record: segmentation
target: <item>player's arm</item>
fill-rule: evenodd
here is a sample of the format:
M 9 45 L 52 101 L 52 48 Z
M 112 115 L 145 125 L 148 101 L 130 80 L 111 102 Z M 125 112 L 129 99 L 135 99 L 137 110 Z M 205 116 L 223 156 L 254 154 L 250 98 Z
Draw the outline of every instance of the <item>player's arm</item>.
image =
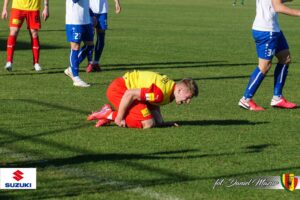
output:
M 118 14 L 121 12 L 121 8 L 120 1 L 119 0 L 115 0 L 115 13 Z
M 133 102 L 133 101 L 137 100 L 141 100 L 140 96 L 141 94 L 141 89 L 128 89 L 124 94 L 122 98 L 119 106 L 118 113 L 115 119 L 115 122 L 118 126 L 125 127 L 126 123 L 125 125 L 124 117 L 126 112 L 129 107 Z
M 42 13 L 42 17 L 44 20 L 45 22 L 49 17 L 49 0 L 44 0 L 44 8 Z
M 151 113 L 155 121 L 155 126 L 160 127 L 171 127 L 173 126 L 178 127 L 179 125 L 175 122 L 165 122 L 161 113 L 160 107 L 158 106 L 152 106 L 151 109 Z
M 284 5 L 284 2 L 281 0 L 272 0 L 273 7 L 275 11 L 275 12 L 284 14 L 294 16 L 300 16 L 300 10 L 290 8 Z
M 7 7 L 10 1 L 11 0 L 4 0 L 2 13 L 1 18 L 3 19 L 7 19 L 8 15 L 7 11 Z

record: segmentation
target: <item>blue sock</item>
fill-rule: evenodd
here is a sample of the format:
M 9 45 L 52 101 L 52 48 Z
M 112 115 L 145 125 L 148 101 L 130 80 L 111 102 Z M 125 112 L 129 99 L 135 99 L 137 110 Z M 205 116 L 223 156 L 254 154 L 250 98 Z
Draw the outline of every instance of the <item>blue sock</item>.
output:
M 264 78 L 265 76 L 260 70 L 258 66 L 254 71 L 250 77 L 250 79 L 247 87 L 244 94 L 244 97 L 248 99 L 251 99 L 254 95 Z
M 94 45 L 89 46 L 85 45 L 83 46 L 82 46 L 78 55 L 79 63 L 80 63 L 87 57 L 89 63 L 92 62 L 92 57 L 93 53 Z
M 78 76 L 79 68 L 79 60 L 78 58 L 79 50 L 75 50 L 71 49 L 70 58 L 70 66 L 74 77 Z
M 90 45 L 92 46 L 88 46 L 87 49 L 87 59 L 89 63 L 91 63 L 93 58 L 93 53 L 94 45 Z
M 105 32 L 102 32 L 97 34 L 97 39 L 95 47 L 95 55 L 94 60 L 97 62 L 99 62 L 101 56 L 104 48 L 105 42 Z
M 80 63 L 86 58 L 87 54 L 87 50 L 88 46 L 87 45 L 83 45 L 80 50 L 78 56 L 79 63 Z
M 288 69 L 289 65 L 285 64 L 280 64 L 278 63 L 275 69 L 274 74 L 274 96 L 282 96 L 282 90 L 284 86 L 286 78 L 288 74 Z

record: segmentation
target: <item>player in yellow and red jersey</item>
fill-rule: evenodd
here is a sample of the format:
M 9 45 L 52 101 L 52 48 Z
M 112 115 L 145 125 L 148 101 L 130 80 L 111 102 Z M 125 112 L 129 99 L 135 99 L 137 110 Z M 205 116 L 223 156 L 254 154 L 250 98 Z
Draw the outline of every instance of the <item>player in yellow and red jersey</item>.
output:
M 167 104 L 175 100 L 177 104 L 189 103 L 194 96 L 198 96 L 198 87 L 195 81 L 190 78 L 186 78 L 176 83 L 167 77 L 167 76 L 148 71 L 135 71 L 131 72 L 128 72 L 122 77 L 115 79 L 109 86 L 107 90 L 107 98 L 116 110 L 114 112 L 109 104 L 103 106 L 100 111 L 95 112 L 88 116 L 88 120 L 98 120 L 96 127 L 106 125 L 113 121 L 120 127 L 139 128 L 150 128 L 156 126 L 161 126 L 166 125 L 163 120 L 160 110 L 160 106 Z
M 38 30 L 41 28 L 40 15 L 42 0 L 12 0 L 12 5 L 9 24 L 10 28 L 10 32 L 7 41 L 7 62 L 4 68 L 8 71 L 12 71 L 13 57 L 17 38 L 19 31 L 25 19 L 27 24 L 27 30 L 28 28 L 31 38 L 31 43 L 33 55 L 33 61 L 34 69 L 37 71 L 43 70 L 42 69 L 39 64 L 39 53 L 40 45 L 38 35 Z M 49 16 L 49 0 L 44 0 L 44 8 L 42 14 L 42 18 L 46 21 Z M 7 8 L 10 0 L 4 0 L 3 10 L 1 15 L 2 19 L 7 19 L 8 15 Z

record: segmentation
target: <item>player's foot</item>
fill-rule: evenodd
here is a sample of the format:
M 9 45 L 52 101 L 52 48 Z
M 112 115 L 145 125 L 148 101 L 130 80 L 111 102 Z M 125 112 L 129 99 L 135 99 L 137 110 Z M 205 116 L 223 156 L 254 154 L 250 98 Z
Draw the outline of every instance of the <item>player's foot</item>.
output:
M 83 81 L 77 76 L 78 77 L 74 77 L 73 80 L 73 85 L 77 87 L 90 87 L 90 84 L 87 83 Z
M 86 72 L 89 73 L 93 71 L 93 65 L 90 63 L 89 63 L 86 68 Z
M 112 112 L 113 111 L 110 105 L 109 104 L 105 104 L 99 111 L 94 112 L 88 116 L 87 120 L 89 121 L 94 120 L 107 119 L 107 118 Z
M 245 109 L 255 111 L 261 111 L 265 109 L 261 107 L 256 104 L 252 99 L 248 100 L 247 100 L 243 97 L 242 97 L 239 102 L 238 105 Z
M 12 63 L 11 62 L 7 62 L 4 68 L 8 71 L 11 72 L 12 70 Z
M 35 63 L 34 66 L 35 71 L 41 71 L 42 70 L 41 66 L 37 63 Z
M 97 72 L 101 72 L 102 70 L 99 64 L 100 63 L 96 63 L 92 65 L 93 71 Z
M 68 67 L 68 68 L 64 70 L 64 74 L 69 77 L 73 80 L 74 77 L 72 71 L 70 67 Z
M 81 80 L 78 76 L 74 77 L 72 71 L 70 67 L 68 67 L 64 72 L 64 74 L 72 79 L 73 83 L 74 86 L 79 87 L 90 87 L 90 84 L 87 83 Z
M 107 119 L 102 119 L 98 120 L 98 121 L 95 126 L 97 128 L 101 126 L 105 126 L 110 124 L 111 121 Z
M 297 104 L 287 101 L 284 97 L 279 98 L 281 99 L 277 99 L 273 98 L 271 101 L 271 106 L 279 108 L 292 109 L 297 107 Z

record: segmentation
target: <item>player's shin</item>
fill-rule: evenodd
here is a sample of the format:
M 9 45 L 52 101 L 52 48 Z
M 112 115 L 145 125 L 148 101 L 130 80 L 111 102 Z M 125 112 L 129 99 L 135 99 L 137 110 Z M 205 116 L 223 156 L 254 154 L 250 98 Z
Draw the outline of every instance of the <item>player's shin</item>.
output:
M 284 86 L 286 78 L 288 74 L 288 69 L 289 65 L 285 64 L 280 64 L 278 63 L 275 69 L 274 74 L 274 97 L 281 97 L 282 95 L 282 90 Z
M 78 76 L 79 70 L 79 60 L 78 58 L 79 50 L 75 50 L 71 49 L 70 58 L 70 64 L 73 76 L 75 77 Z
M 13 57 L 15 48 L 16 42 L 17 37 L 14 35 L 10 35 L 8 36 L 7 45 L 7 62 L 11 62 L 12 64 L 13 60 Z
M 247 87 L 245 91 L 244 96 L 247 99 L 251 99 L 254 95 L 264 78 L 265 76 L 260 70 L 258 66 L 254 71 L 250 77 L 250 79 Z
M 101 57 L 104 47 L 105 43 L 105 32 L 99 32 L 101 33 L 97 33 L 97 39 L 95 47 L 95 54 L 94 61 L 97 63 L 99 63 L 99 61 Z
M 33 64 L 39 63 L 40 46 L 39 37 L 33 38 L 32 36 L 31 41 L 32 48 L 33 58 Z

